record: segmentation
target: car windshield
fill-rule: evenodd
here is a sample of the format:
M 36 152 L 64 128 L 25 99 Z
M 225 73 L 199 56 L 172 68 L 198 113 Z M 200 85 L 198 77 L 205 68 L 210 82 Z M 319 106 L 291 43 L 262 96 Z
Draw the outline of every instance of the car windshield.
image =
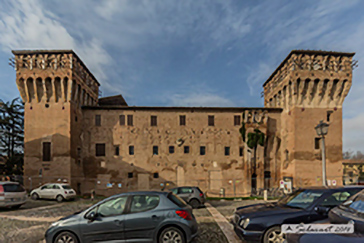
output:
M 351 210 L 353 210 L 358 213 L 362 215 L 364 214 L 364 194 L 360 194 L 356 196 L 355 197 L 348 200 L 341 205 L 339 206 L 341 207 L 345 207 Z
M 311 206 L 314 201 L 320 197 L 321 197 L 324 192 L 323 190 L 298 190 L 292 194 L 285 197 L 278 201 L 278 204 L 281 205 L 289 207 L 296 208 L 306 209 Z
M 67 185 L 62 185 L 62 188 L 65 189 L 72 189 L 71 186 Z

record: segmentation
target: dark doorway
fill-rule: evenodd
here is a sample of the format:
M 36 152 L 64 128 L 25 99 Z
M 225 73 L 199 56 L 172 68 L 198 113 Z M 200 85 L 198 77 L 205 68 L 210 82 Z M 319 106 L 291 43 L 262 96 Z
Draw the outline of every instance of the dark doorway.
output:
M 251 189 L 251 193 L 252 195 L 256 195 L 257 191 L 257 177 L 256 173 L 254 173 L 252 174 Z

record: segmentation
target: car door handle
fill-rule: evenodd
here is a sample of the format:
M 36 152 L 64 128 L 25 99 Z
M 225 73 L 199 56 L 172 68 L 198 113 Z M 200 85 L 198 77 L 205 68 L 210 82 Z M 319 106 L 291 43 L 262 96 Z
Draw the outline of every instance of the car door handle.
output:
M 114 223 L 119 226 L 120 226 L 124 223 L 122 221 L 118 220 L 114 220 Z
M 155 220 L 157 220 L 159 217 L 155 215 L 152 215 L 152 219 Z

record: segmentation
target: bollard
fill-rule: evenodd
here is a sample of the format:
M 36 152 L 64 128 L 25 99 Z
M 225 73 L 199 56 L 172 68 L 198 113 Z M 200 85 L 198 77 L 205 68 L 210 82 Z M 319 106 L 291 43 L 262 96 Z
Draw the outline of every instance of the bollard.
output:
M 267 190 L 264 190 L 264 201 L 267 201 Z

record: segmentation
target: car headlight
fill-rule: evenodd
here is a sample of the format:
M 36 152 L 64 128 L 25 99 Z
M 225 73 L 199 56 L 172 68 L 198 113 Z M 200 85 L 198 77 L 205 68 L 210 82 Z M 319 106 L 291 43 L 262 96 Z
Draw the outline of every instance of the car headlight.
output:
M 249 218 L 244 218 L 246 219 L 242 219 L 240 222 L 240 226 L 245 229 L 249 224 L 250 220 Z

